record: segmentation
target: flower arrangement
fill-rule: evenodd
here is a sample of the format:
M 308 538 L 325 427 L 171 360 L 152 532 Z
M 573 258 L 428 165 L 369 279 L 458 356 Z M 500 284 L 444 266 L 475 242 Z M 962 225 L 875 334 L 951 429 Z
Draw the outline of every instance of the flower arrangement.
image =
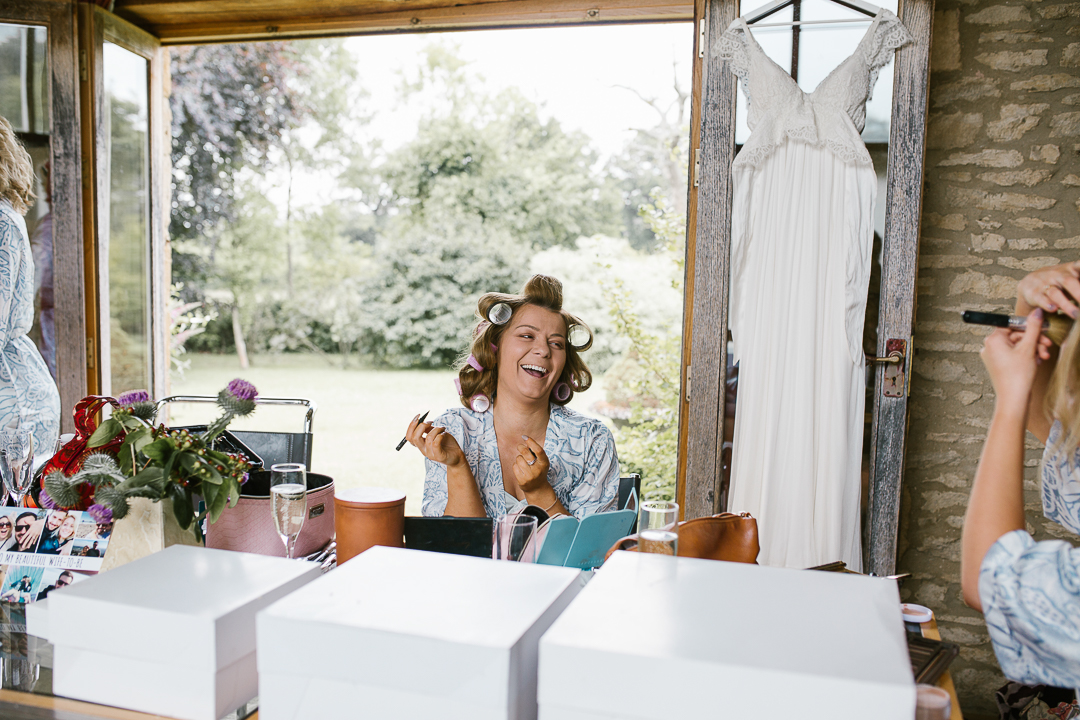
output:
M 145 390 L 125 392 L 117 398 L 112 416 L 97 427 L 87 442 L 89 453 L 82 461 L 81 466 L 71 477 L 55 470 L 45 477 L 39 500 L 44 507 L 85 510 L 104 523 L 127 516 L 129 498 L 144 497 L 157 501 L 168 498 L 173 502 L 174 514 L 181 528 L 195 527 L 196 535 L 200 535 L 201 521 L 206 518 L 215 523 L 227 506 L 235 505 L 252 464 L 244 455 L 214 450 L 214 441 L 236 417 L 249 416 L 256 408 L 257 389 L 245 380 L 235 379 L 217 395 L 217 403 L 223 414 L 202 433 L 156 425 L 157 407 Z M 205 510 L 197 511 L 200 496 L 205 504 Z

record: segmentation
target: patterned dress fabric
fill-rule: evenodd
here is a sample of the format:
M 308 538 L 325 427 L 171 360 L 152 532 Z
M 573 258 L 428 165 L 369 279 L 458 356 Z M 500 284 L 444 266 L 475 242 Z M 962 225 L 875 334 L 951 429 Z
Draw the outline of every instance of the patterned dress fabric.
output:
M 619 465 L 613 437 L 604 423 L 564 407 L 552 404 L 543 448 L 549 460 L 548 480 L 558 498 L 570 513 L 579 519 L 593 513 L 616 509 L 619 480 Z M 508 508 L 492 412 L 478 413 L 466 408 L 449 409 L 433 421 L 435 426 L 444 427 L 458 442 L 474 475 L 488 516 L 495 518 L 507 515 Z M 427 459 L 422 511 L 424 516 L 442 516 L 448 503 L 446 466 Z
M 36 346 L 26 335 L 33 325 L 34 313 L 35 270 L 26 227 L 22 217 L 6 202 L 0 200 L 0 349 L 0 428 L 16 423 L 34 423 L 34 454 L 51 453 L 59 434 L 60 400 L 56 385 Z
M 896 15 L 881 9 L 854 53 L 808 94 L 761 49 L 744 20 L 736 19 L 715 46 L 714 53 L 729 61 L 748 98 L 750 136 L 733 163 L 730 324 L 739 374 L 729 511 L 751 513 L 758 521 L 761 549 L 759 564 L 805 568 L 842 559 L 853 571 L 861 568 L 860 517 L 860 472 L 865 400 L 862 335 L 873 240 L 873 209 L 877 187 L 876 173 L 860 133 L 865 121 L 865 106 L 881 68 L 890 61 L 895 50 L 912 39 Z
M 1062 540 L 1035 541 L 1025 530 L 1015 530 L 1001 537 L 986 554 L 980 570 L 979 594 L 994 650 L 1004 674 L 1011 680 L 1028 684 L 1044 684 L 1068 688 L 1080 688 L 1080 549 Z M 1060 422 L 1054 422 L 1041 465 L 1044 516 L 1080 535 L 1080 450 L 1071 457 L 1055 450 L 1063 434 Z

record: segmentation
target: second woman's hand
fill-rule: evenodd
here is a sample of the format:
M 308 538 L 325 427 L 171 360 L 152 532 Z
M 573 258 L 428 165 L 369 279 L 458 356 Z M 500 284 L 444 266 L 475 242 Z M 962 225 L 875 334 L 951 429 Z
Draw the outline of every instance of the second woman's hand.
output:
M 1038 362 L 1049 357 L 1050 340 L 1040 332 L 1044 313 L 1041 309 L 1036 309 L 1028 315 L 1027 329 L 1023 333 L 1000 328 L 986 337 L 981 356 L 990 376 L 999 408 L 1013 410 L 1026 410 Z
M 1062 312 L 1075 320 L 1080 314 L 1077 305 L 1080 301 L 1080 262 L 1071 262 L 1045 267 L 1030 273 L 1018 283 L 1018 293 L 1017 314 L 1026 314 L 1036 308 L 1041 308 L 1048 313 Z

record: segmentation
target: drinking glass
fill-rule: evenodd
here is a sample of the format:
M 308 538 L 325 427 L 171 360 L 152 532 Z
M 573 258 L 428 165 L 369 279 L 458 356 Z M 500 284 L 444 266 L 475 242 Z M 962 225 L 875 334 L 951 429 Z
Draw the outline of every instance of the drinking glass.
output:
M 276 529 L 285 545 L 287 557 L 292 560 L 295 542 L 302 529 L 307 514 L 306 477 L 306 468 L 304 464 L 293 463 L 271 465 L 270 485 L 271 509 Z
M 535 562 L 536 556 L 536 542 L 530 542 L 536 532 L 538 526 L 536 517 L 528 515 L 509 515 L 496 519 L 493 524 L 493 559 L 526 562 Z
M 24 498 L 30 488 L 33 477 L 33 442 L 32 427 L 20 426 L 15 428 L 10 427 L 0 430 L 0 471 L 5 489 L 14 498 L 16 506 L 21 506 Z
M 676 556 L 678 540 L 677 527 L 679 507 L 677 503 L 664 501 L 643 501 L 640 510 L 638 532 L 639 539 L 638 550 L 642 552 Z

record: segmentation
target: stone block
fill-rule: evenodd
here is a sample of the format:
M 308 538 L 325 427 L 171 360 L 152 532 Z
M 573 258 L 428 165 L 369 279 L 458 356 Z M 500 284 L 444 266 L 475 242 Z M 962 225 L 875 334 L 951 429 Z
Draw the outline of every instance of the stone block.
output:
M 1054 242 L 1054 249 L 1080 249 L 1080 236 L 1060 239 Z
M 1071 137 L 1080 136 L 1080 112 L 1069 112 L 1055 115 L 1051 120 L 1050 124 L 1051 130 L 1050 137 Z
M 963 215 L 958 213 L 946 215 L 941 215 L 937 213 L 925 213 L 923 217 L 923 223 L 928 226 L 940 228 L 948 230 L 961 231 L 965 229 L 966 225 L 966 221 Z
M 936 269 L 947 268 L 964 268 L 968 267 L 992 264 L 993 260 L 964 255 L 936 255 L 920 254 L 919 259 L 919 264 L 920 268 L 932 268 Z
M 964 21 L 969 24 L 990 25 L 1001 25 L 1016 22 L 1030 22 L 1032 18 L 1029 12 L 1024 6 L 997 5 L 986 8 L 967 16 Z
M 976 220 L 976 224 L 983 230 L 995 230 L 1002 227 L 1002 223 L 993 219 L 989 215 Z
M 1061 67 L 1080 67 L 1080 43 L 1072 43 L 1064 48 L 1060 62 Z
M 935 107 L 941 107 L 956 101 L 975 101 L 988 97 L 1000 97 L 1001 92 L 998 88 L 999 81 L 995 79 L 981 76 L 969 76 L 947 84 L 935 87 L 931 95 L 933 99 Z M 933 47 L 937 48 L 937 42 Z
M 1032 146 L 1029 158 L 1034 161 L 1040 161 L 1049 164 L 1056 164 L 1061 155 L 1059 145 L 1048 144 L 1046 145 L 1040 145 Z
M 928 120 L 927 147 L 931 149 L 950 149 L 967 147 L 975 141 L 983 124 L 983 117 L 981 113 L 963 113 L 959 112 L 951 114 L 932 114 Z
M 1066 96 L 1060 102 L 1065 105 L 1070 106 L 1080 105 L 1080 93 Z
M 1057 203 L 1056 199 L 1041 196 L 1009 192 L 994 194 L 971 188 L 950 187 L 946 188 L 946 199 L 953 207 L 973 207 L 986 210 L 1016 212 L 1028 209 L 1048 209 Z
M 1043 249 L 1048 247 L 1047 241 L 1041 238 L 1020 238 L 1016 239 L 1007 239 L 1007 245 L 1010 251 L 1025 251 Z
M 972 178 L 971 172 L 961 171 L 956 172 L 944 172 L 940 175 L 940 179 L 944 181 L 965 182 L 970 182 Z
M 1003 275 L 989 275 L 973 270 L 969 270 L 953 279 L 948 290 L 949 295 L 973 294 L 993 299 L 1015 298 L 1016 286 L 1016 279 Z M 920 373 L 929 379 L 945 382 L 965 381 L 960 378 L 967 378 L 966 384 L 978 383 L 982 381 L 970 377 L 965 370 L 954 377 L 940 370 L 936 371 L 927 370 L 935 375 Z M 941 362 L 946 363 L 951 362 L 943 359 Z M 918 373 L 919 363 L 915 365 Z
M 1010 89 L 1014 91 L 1041 92 L 1055 91 L 1064 88 L 1080 87 L 1080 76 L 1059 73 L 1048 75 L 1037 75 L 1027 80 L 1010 83 Z
M 1050 108 L 1049 103 L 1035 103 L 1026 105 L 1014 104 L 1007 104 L 1000 109 L 1000 119 L 987 123 L 987 135 L 992 139 L 999 142 L 1007 142 L 1017 140 L 1038 125 L 1040 121 L 1039 115 Z
M 993 233 L 985 233 L 981 234 L 973 234 L 970 236 L 972 249 L 977 252 L 983 252 L 987 251 L 998 252 L 1005 246 L 1005 240 L 1004 236 Z
M 1010 218 L 1009 223 L 1017 227 L 1027 230 L 1037 230 L 1046 228 L 1057 229 L 1064 229 L 1063 224 L 1056 222 L 1043 220 L 1038 218 L 1029 217 Z
M 1068 174 L 1061 182 L 1065 185 L 1071 187 L 1080 187 L 1080 176 L 1073 174 Z
M 989 66 L 993 69 L 1010 72 L 1018 72 L 1027 70 L 1033 67 L 1043 66 L 1047 64 L 1048 49 L 1037 49 L 1024 51 L 1003 51 L 991 53 L 983 53 L 975 57 L 976 61 Z
M 948 71 L 961 69 L 959 22 L 959 10 L 935 11 L 933 24 L 934 32 L 934 41 L 932 45 L 930 63 L 931 71 Z
M 982 173 L 976 177 L 981 180 L 1005 187 L 1020 185 L 1031 187 L 1050 178 L 1053 174 L 1051 170 L 1043 169 L 1027 169 L 1023 170 L 1016 170 Z
M 1041 7 L 1036 10 L 1041 17 L 1045 19 L 1051 20 L 1067 18 L 1080 18 L 1080 3 L 1072 2 L 1067 3 L 1052 5 L 1045 7 Z
M 981 398 L 982 394 L 964 390 L 956 394 L 956 400 L 965 406 L 969 406 Z
M 1059 264 L 1061 260 L 1055 257 L 1041 257 L 1027 258 L 999 257 L 996 262 L 1001 266 L 1026 272 L 1031 272 L 1042 268 Z
M 1053 43 L 1053 38 L 1040 33 L 1017 30 L 1006 30 L 1002 31 L 992 31 L 982 33 L 979 38 L 979 43 L 991 43 L 995 44 L 1000 43 L 1010 44 L 1023 43 Z
M 967 165 L 973 165 L 983 167 L 1010 168 L 1018 167 L 1024 163 L 1023 155 L 1017 150 L 988 149 L 975 153 L 953 153 L 945 160 L 938 163 L 940 167 Z

